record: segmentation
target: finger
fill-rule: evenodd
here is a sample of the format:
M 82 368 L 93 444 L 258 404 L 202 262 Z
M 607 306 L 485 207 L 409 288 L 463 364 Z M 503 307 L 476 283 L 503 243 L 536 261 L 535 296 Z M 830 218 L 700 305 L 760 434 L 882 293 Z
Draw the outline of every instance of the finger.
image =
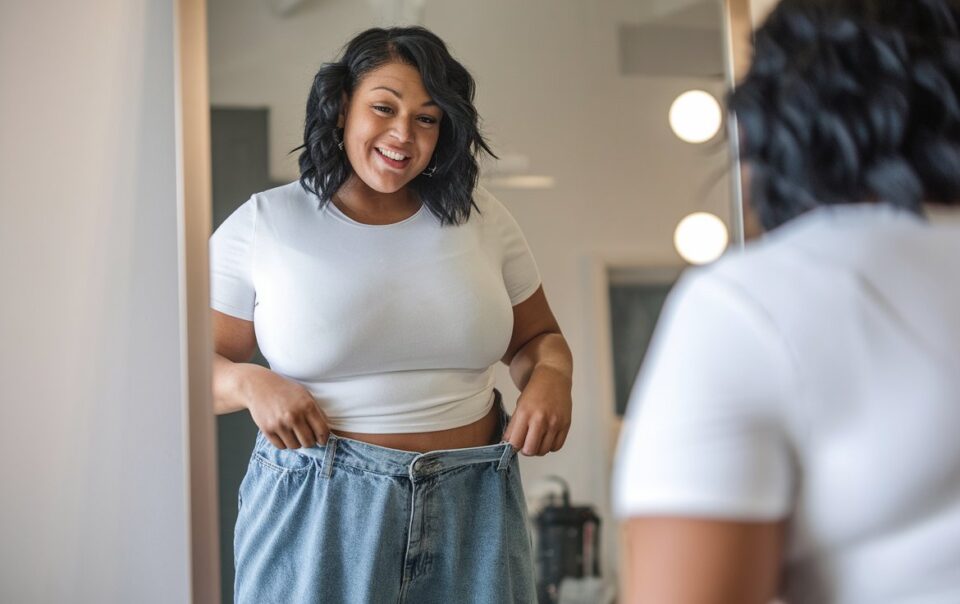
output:
M 567 437 L 569 428 L 564 430 L 560 431 L 557 438 L 554 441 L 553 446 L 551 450 L 555 452 L 560 450 L 563 446 Z
M 306 448 L 313 447 L 316 443 L 317 440 L 312 428 L 304 419 L 293 426 L 293 431 L 298 441 L 298 448 Z
M 299 443 L 292 431 L 288 428 L 284 427 L 285 428 L 279 428 L 275 430 L 277 436 L 282 442 L 284 446 L 278 448 L 282 449 L 287 448 L 292 449 L 299 448 Z
M 552 445 L 555 439 L 556 435 L 555 431 L 551 430 L 546 433 L 542 439 L 538 448 L 536 455 L 541 456 L 545 455 L 552 450 Z
M 540 444 L 545 432 L 542 422 L 530 422 L 523 442 L 522 453 L 527 456 L 533 456 L 537 454 Z
M 266 439 L 270 442 L 272 446 L 278 449 L 282 449 L 286 448 L 286 446 L 282 439 L 274 432 L 262 431 Z
M 514 416 L 509 420 L 507 425 L 504 430 L 501 441 L 508 442 L 510 439 L 510 435 L 513 427 L 516 421 L 516 417 Z
M 317 437 L 317 442 L 322 445 L 326 444 L 329 434 L 329 428 L 322 413 L 318 409 L 316 413 L 309 413 L 306 418 L 307 421 L 311 427 L 315 436 Z
M 527 422 L 526 417 L 520 414 L 515 414 L 511 420 L 506 431 L 509 435 L 508 437 L 505 433 L 505 438 L 515 450 L 519 450 L 523 447 L 527 429 Z

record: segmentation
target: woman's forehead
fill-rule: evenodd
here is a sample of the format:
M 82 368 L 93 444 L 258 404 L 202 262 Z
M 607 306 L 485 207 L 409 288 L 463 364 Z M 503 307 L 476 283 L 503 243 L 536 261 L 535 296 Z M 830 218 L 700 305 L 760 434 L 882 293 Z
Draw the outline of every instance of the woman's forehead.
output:
M 362 78 L 359 88 L 365 91 L 384 90 L 397 96 L 404 100 L 427 102 L 431 100 L 429 94 L 425 88 L 419 72 L 415 67 L 401 63 L 388 63 L 369 72 Z

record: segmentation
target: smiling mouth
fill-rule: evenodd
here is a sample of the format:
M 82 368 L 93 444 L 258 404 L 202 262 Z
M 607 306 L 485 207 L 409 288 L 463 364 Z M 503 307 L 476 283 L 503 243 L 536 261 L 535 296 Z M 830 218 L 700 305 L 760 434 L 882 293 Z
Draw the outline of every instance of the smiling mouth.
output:
M 388 167 L 396 169 L 401 169 L 406 167 L 410 161 L 410 157 L 387 149 L 375 148 L 378 156 Z
M 395 161 L 403 161 L 410 158 L 409 157 L 400 153 L 389 150 L 388 149 L 376 148 L 379 153 L 384 156 Z

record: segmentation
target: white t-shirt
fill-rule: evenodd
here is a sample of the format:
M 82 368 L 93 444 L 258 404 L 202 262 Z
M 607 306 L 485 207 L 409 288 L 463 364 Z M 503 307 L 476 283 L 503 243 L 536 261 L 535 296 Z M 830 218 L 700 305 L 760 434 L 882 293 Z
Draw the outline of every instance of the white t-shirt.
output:
M 661 515 L 769 521 L 791 517 L 785 569 L 785 600 L 790 603 L 944 604 L 960 602 L 960 227 L 929 224 L 905 212 L 879 205 L 861 204 L 817 209 L 777 230 L 745 251 L 684 275 L 670 297 L 630 402 L 618 453 L 614 482 L 615 510 L 619 517 Z
M 483 417 L 493 404 L 493 366 L 506 351 L 513 329 L 513 307 L 532 295 L 540 285 L 539 272 L 517 223 L 499 201 L 481 188 L 473 195 L 478 208 L 463 226 L 445 226 L 424 206 L 407 220 L 385 226 L 365 225 L 349 219 L 331 203 L 319 208 L 319 199 L 296 182 L 255 195 L 234 212 L 211 237 L 211 308 L 254 323 L 259 347 L 273 371 L 304 385 L 313 394 L 335 429 L 366 433 L 398 433 L 441 430 L 466 425 Z

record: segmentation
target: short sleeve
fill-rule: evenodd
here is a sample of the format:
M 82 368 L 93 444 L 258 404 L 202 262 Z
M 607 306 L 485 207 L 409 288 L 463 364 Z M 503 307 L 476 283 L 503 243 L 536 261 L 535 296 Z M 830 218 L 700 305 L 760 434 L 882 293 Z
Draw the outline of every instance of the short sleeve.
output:
M 784 518 L 791 509 L 796 479 L 792 451 L 787 434 L 786 396 L 793 366 L 772 320 L 736 286 L 706 271 L 682 278 L 669 297 L 645 363 L 632 392 L 617 452 L 614 474 L 614 506 L 617 517 L 660 515 L 767 521 Z
M 485 199 L 481 206 L 484 210 L 493 214 L 492 219 L 496 225 L 498 238 L 502 253 L 502 273 L 507 292 L 514 307 L 529 298 L 541 285 L 541 277 L 534 258 L 527 242 L 517 222 L 502 203 L 481 187 L 477 194 Z
M 256 295 L 252 275 L 254 238 L 256 217 L 256 205 L 255 198 L 251 198 L 231 214 L 216 230 L 210 239 L 211 308 L 237 318 L 249 321 L 253 320 Z

